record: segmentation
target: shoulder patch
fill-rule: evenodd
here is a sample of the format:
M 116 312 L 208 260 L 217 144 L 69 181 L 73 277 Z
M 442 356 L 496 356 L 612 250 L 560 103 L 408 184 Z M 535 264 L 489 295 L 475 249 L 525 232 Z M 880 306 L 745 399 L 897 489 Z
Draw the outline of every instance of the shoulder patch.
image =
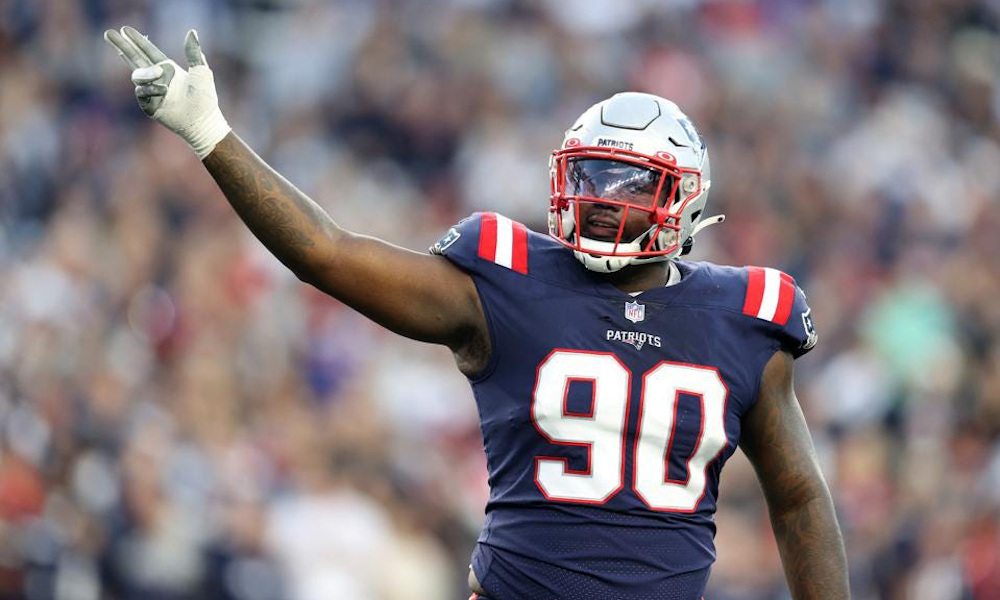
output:
M 497 213 L 482 213 L 480 217 L 481 221 L 478 255 L 481 259 L 487 260 L 517 272 L 524 274 L 528 274 L 528 235 L 525 226 Z
M 457 241 L 461 236 L 461 234 L 456 227 L 452 227 L 433 245 L 429 249 L 430 253 L 439 255 L 443 255 L 447 249 Z
M 803 312 L 801 316 L 804 330 L 806 334 L 806 340 L 802 343 L 801 348 L 803 350 L 808 350 L 814 347 L 818 341 L 818 335 L 811 314 L 811 308 Z
M 795 298 L 795 283 L 792 277 L 782 272 L 772 268 L 752 266 L 748 268 L 748 284 L 743 309 L 744 314 L 772 322 L 784 326 L 788 321 Z

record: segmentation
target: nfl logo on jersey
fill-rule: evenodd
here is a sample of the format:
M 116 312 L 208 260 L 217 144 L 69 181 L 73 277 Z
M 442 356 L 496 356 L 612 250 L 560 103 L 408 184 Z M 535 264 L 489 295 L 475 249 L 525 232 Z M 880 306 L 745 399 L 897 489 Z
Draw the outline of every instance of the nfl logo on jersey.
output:
M 644 319 L 645 306 L 636 301 L 626 302 L 625 306 L 624 315 L 626 319 L 634 323 L 638 323 Z

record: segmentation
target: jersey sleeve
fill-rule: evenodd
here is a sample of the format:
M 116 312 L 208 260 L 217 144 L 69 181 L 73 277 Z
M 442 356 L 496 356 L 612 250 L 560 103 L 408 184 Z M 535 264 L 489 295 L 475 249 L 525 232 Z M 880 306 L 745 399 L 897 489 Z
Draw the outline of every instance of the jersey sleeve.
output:
M 795 285 L 792 307 L 788 320 L 784 327 L 779 333 L 779 338 L 782 342 L 783 347 L 787 350 L 796 358 L 810 351 L 818 341 L 818 337 L 811 314 L 811 309 L 808 305 L 805 294 L 799 286 Z
M 771 322 L 773 334 L 782 347 L 797 358 L 812 349 L 819 340 L 804 293 L 791 276 L 775 269 L 758 267 L 747 267 L 748 271 L 747 286 L 743 309 L 744 314 Z
M 528 232 L 525 226 L 497 213 L 482 212 L 470 215 L 448 230 L 429 250 L 433 254 L 443 255 L 460 267 L 472 273 L 483 273 L 487 270 L 499 268 L 523 274 L 528 274 Z

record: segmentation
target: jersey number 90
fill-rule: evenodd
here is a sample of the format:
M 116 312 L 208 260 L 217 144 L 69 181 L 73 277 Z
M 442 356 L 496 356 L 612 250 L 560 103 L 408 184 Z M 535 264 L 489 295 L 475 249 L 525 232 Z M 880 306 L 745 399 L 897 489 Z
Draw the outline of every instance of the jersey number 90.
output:
M 602 505 L 625 486 L 626 453 L 631 450 L 633 458 L 632 486 L 639 498 L 653 511 L 694 512 L 706 490 L 706 468 L 722 451 L 727 443 L 724 420 L 728 390 L 715 368 L 663 361 L 643 375 L 638 427 L 632 449 L 628 447 L 627 430 L 631 372 L 614 354 L 557 349 L 547 357 L 538 368 L 531 413 L 534 424 L 543 437 L 555 444 L 579 446 L 589 448 L 589 467 L 584 470 L 570 470 L 566 459 L 540 456 L 535 458 L 535 482 L 547 499 Z M 676 412 L 681 393 L 700 398 L 702 411 L 700 432 L 687 465 L 687 481 L 670 480 L 668 474 L 669 457 L 676 425 Z M 565 405 L 572 381 L 588 381 L 594 387 L 590 414 L 570 413 Z

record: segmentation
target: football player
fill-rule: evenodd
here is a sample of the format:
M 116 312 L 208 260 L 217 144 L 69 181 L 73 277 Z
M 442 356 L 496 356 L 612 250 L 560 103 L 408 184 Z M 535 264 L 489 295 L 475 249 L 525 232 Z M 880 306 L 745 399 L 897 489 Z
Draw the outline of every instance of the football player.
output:
M 548 237 L 496 213 L 476 213 L 450 230 L 425 254 L 341 229 L 323 210 L 259 158 L 229 127 L 219 108 L 213 77 L 194 31 L 185 38 L 186 70 L 130 26 L 104 35 L 129 65 L 141 109 L 190 144 L 240 217 L 267 248 L 300 278 L 403 336 L 448 346 L 472 386 L 480 414 L 491 489 L 483 530 L 472 558 L 470 585 L 475 594 L 498 600 L 700 599 L 715 557 L 713 520 L 721 468 L 740 443 L 753 465 L 764 491 L 789 585 L 795 600 L 848 599 L 846 557 L 830 494 L 819 469 L 809 433 L 793 390 L 793 360 L 816 344 L 816 336 L 804 296 L 790 276 L 770 268 L 736 268 L 680 260 L 701 227 L 722 218 L 702 219 L 711 179 L 707 148 L 692 124 L 673 102 L 648 94 L 621 93 L 592 107 L 571 127 L 552 158 Z

